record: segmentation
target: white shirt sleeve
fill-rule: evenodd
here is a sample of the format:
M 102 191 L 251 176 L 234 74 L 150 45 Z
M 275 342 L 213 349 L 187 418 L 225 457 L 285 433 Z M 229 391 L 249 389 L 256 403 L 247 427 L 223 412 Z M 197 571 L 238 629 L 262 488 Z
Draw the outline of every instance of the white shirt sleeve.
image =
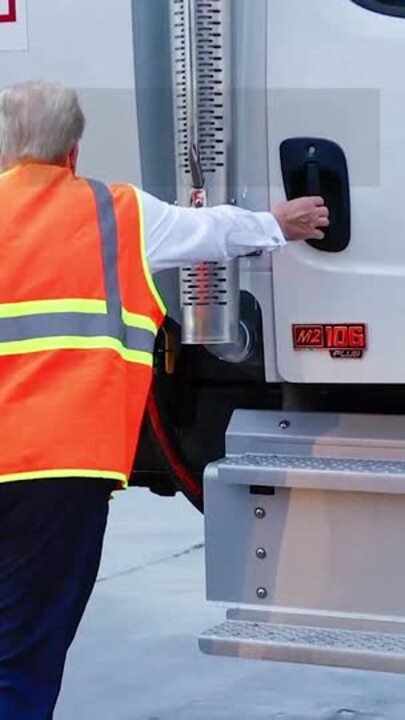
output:
M 248 254 L 260 250 L 272 250 L 285 245 L 286 241 L 279 225 L 271 213 L 263 212 L 252 212 L 231 206 L 221 206 L 197 209 L 180 207 L 163 202 L 145 192 L 139 192 L 144 210 L 146 254 L 152 274 L 167 269 L 200 262 L 221 261 Z

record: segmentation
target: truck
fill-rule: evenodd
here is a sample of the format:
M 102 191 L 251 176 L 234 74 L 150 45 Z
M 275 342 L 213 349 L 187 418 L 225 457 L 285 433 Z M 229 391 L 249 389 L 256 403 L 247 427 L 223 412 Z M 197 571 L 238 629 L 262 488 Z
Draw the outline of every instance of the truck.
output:
M 89 122 L 79 171 L 108 181 L 133 181 L 165 201 L 196 207 L 229 203 L 252 210 L 268 210 L 281 199 L 322 194 L 332 217 L 325 240 L 293 243 L 273 254 L 258 253 L 225 263 L 206 264 L 160 273 L 156 279 L 169 313 L 156 345 L 154 379 L 132 483 L 169 497 L 180 490 L 205 517 L 207 599 L 229 607 L 223 624 L 202 633 L 198 641 L 204 653 L 398 672 L 405 672 L 405 580 L 401 571 L 405 504 L 405 121 L 405 0 L 122 0 L 118 3 L 70 0 L 61 12 L 51 0 L 3 0 L 0 6 L 1 85 L 28 79 L 58 80 L 77 87 Z

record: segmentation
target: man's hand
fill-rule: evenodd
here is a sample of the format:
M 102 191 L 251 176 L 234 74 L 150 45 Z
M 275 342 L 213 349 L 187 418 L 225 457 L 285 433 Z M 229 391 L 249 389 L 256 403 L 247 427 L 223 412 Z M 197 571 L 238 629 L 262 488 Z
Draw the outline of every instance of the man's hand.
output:
M 316 239 L 321 240 L 325 238 L 325 230 L 329 225 L 329 211 L 321 197 L 306 197 L 298 199 L 280 203 L 276 208 L 273 214 L 280 226 L 287 240 L 303 240 Z

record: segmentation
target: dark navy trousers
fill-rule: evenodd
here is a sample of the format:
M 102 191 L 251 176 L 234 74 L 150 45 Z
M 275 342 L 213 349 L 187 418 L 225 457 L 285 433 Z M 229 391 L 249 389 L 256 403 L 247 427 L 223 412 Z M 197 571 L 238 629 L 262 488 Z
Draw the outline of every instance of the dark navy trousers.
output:
M 0 485 L 0 720 L 51 720 L 60 689 L 67 651 L 75 635 L 93 588 L 99 567 L 108 511 L 109 499 L 114 485 L 109 481 L 72 478 L 13 483 Z

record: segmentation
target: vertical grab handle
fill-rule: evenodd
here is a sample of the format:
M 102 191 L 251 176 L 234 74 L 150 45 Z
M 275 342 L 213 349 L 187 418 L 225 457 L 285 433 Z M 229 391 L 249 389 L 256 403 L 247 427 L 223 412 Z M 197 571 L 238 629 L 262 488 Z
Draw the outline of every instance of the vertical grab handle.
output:
M 321 196 L 321 188 L 320 169 L 318 163 L 314 162 L 308 162 L 306 168 L 306 174 L 307 192 L 309 196 Z

